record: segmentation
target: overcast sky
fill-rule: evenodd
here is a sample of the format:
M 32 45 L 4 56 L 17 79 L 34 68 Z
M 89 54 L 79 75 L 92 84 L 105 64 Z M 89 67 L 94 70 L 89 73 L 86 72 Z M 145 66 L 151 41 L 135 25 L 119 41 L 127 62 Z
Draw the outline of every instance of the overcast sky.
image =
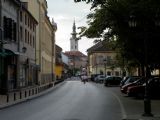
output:
M 74 3 L 74 0 L 47 0 L 48 6 L 48 15 L 50 18 L 54 18 L 54 21 L 57 23 L 58 29 L 56 33 L 56 44 L 62 47 L 63 51 L 69 51 L 70 49 L 70 41 L 72 30 L 73 22 L 75 18 L 76 26 L 77 27 L 87 25 L 86 22 L 86 17 L 87 15 L 90 11 L 90 5 L 83 3 Z M 86 50 L 92 46 L 93 44 L 93 40 L 89 40 L 86 38 L 82 38 L 79 42 L 79 51 L 84 52 L 82 53 L 86 54 Z

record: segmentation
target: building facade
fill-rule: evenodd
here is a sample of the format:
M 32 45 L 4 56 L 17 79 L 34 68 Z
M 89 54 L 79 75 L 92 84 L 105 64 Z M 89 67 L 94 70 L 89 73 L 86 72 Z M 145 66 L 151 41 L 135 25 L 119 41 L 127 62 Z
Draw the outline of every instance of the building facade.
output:
M 117 62 L 116 55 L 117 53 L 112 49 L 108 48 L 110 47 L 104 46 L 106 45 L 102 42 L 100 42 L 98 43 L 87 50 L 88 54 L 88 72 L 90 75 L 93 74 L 103 74 L 108 75 L 121 76 L 122 74 L 122 70 L 118 67 L 116 65 L 116 60 Z
M 53 72 L 55 65 L 55 33 L 57 29 L 57 27 L 54 21 L 51 22 L 48 16 L 47 15 L 47 1 L 45 0 L 20 0 L 27 3 L 27 6 L 29 10 L 33 15 L 38 22 L 38 25 L 36 31 L 37 31 L 36 38 L 36 63 L 39 67 L 39 78 L 38 76 L 39 84 L 42 85 L 47 85 L 53 82 L 54 78 L 54 70 Z
M 64 53 L 67 57 L 68 55 L 69 63 L 69 69 L 72 70 L 72 75 L 81 74 L 81 72 L 83 69 L 84 68 L 88 67 L 87 66 L 87 56 L 82 53 L 83 52 L 77 51 L 67 51 Z
M 61 56 L 62 52 L 62 48 L 60 46 L 56 45 L 56 61 L 55 72 L 56 80 L 61 80 L 63 72 L 63 67 L 62 54 Z
M 34 18 L 28 11 L 24 5 L 23 3 L 22 3 L 18 0 L 4 0 L 6 1 L 1 1 L 0 6 L 1 4 L 0 11 L 0 26 L 1 30 L 0 39 L 0 85 L 0 91 L 2 94 L 6 94 L 8 92 L 16 90 L 21 88 L 24 87 L 32 86 L 37 84 L 36 74 L 37 68 L 36 70 L 35 59 L 35 37 L 36 32 L 35 30 L 37 23 L 37 22 Z M 33 80 L 32 77 L 36 77 Z
M 21 3 L 21 5 L 19 13 L 18 12 L 19 16 L 18 18 L 19 24 L 18 29 L 19 47 L 19 70 L 20 70 L 19 74 L 20 78 L 18 82 L 19 83 L 19 87 L 33 86 L 38 85 L 38 73 L 37 75 L 38 69 L 36 65 L 36 27 L 38 23 L 37 22 L 30 12 L 29 12 L 24 3 Z

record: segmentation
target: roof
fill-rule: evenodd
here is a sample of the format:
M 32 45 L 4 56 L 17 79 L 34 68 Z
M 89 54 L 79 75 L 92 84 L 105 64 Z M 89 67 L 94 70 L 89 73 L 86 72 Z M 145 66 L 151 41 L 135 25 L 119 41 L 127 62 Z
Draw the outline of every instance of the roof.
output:
M 55 49 L 56 47 L 56 53 L 61 53 L 62 52 L 62 48 L 56 44 Z
M 72 56 L 83 57 L 88 57 L 82 53 L 83 52 L 77 51 L 66 51 L 64 54 L 68 56 Z
M 102 41 L 103 42 L 99 42 L 88 49 L 87 48 L 87 52 L 103 52 L 110 51 L 114 51 L 113 48 L 108 47 L 106 43 Z

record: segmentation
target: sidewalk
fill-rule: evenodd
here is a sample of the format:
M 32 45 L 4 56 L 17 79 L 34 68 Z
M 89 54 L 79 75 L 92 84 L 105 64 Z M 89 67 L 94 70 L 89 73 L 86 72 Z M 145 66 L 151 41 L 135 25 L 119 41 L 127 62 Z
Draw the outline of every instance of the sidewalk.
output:
M 143 116 L 144 110 L 144 102 L 143 98 L 142 100 L 137 100 L 133 99 L 133 100 L 132 99 L 133 98 L 127 98 L 130 99 L 132 100 L 132 105 L 128 105 L 128 107 L 126 107 L 127 105 L 124 107 L 126 114 L 123 118 L 122 120 L 160 120 L 160 99 L 155 100 L 151 100 L 151 114 L 153 114 L 153 116 Z M 136 104 L 133 104 L 134 103 Z
M 127 114 L 126 118 L 122 119 L 125 120 L 160 120 L 160 99 L 155 100 L 151 100 L 151 114 L 153 114 L 153 116 L 143 116 L 144 110 L 144 100 L 143 99 L 138 101 L 139 102 L 141 102 L 141 105 L 137 104 L 136 103 L 137 102 L 135 99 L 135 107 L 133 109 L 131 108 L 130 107 L 131 111 L 128 112 L 127 110 Z M 132 111 L 133 113 L 130 112 Z
M 118 101 L 120 105 L 122 113 L 122 117 L 121 120 L 160 120 L 160 99 L 151 99 L 151 112 L 153 115 L 153 117 L 147 117 L 143 116 L 144 112 L 144 99 L 142 98 L 143 99 L 133 97 L 129 97 L 125 94 L 121 93 L 120 88 L 118 87 L 108 87 L 104 88 L 106 89 L 112 93 Z M 157 92 L 159 92 L 158 90 Z
M 3 108 L 11 106 L 19 103 L 24 102 L 31 99 L 38 97 L 52 91 L 53 90 L 64 84 L 66 82 L 62 82 L 58 84 L 57 84 L 52 87 L 45 89 L 47 90 L 42 90 L 38 88 L 30 89 L 24 90 L 26 91 L 14 92 L 7 95 L 9 96 L 5 95 L 0 95 L 0 109 L 4 109 Z
M 146 117 L 145 117 L 141 115 L 130 115 L 132 116 L 127 116 L 127 118 L 123 118 L 122 120 L 160 120 L 160 116 Z

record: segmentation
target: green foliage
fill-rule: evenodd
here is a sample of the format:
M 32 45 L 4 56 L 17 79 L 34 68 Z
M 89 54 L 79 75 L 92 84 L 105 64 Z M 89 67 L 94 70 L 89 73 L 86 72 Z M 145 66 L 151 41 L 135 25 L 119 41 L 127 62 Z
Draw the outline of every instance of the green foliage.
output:
M 116 40 L 118 49 L 125 58 L 128 61 L 132 61 L 131 63 L 141 64 L 145 64 L 146 59 L 147 57 L 147 65 L 158 64 L 160 64 L 160 54 L 157 52 L 160 51 L 159 43 L 160 35 L 160 22 L 159 24 L 160 18 L 160 1 L 156 0 L 103 0 L 103 2 L 97 2 L 98 7 L 94 8 L 93 12 L 91 13 L 87 16 L 88 22 L 89 27 L 83 31 L 82 37 L 83 36 L 85 36 L 89 38 L 96 38 L 103 37 L 104 40 L 108 40 L 114 36 L 116 36 Z M 133 21 L 133 17 L 136 22 L 136 26 L 134 27 L 129 26 L 129 21 Z
M 92 0 L 74 0 L 74 2 L 84 2 L 89 3 L 94 1 Z

